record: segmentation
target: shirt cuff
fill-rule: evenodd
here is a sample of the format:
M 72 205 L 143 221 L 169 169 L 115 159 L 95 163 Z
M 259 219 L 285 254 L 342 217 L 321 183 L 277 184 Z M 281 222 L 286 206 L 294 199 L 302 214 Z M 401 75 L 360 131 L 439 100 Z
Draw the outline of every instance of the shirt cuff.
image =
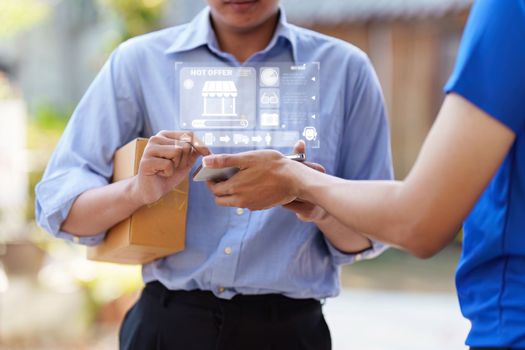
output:
M 94 236 L 84 237 L 78 237 L 64 231 L 59 230 L 54 236 L 58 238 L 78 244 L 88 246 L 94 246 L 99 244 L 104 240 L 106 233 L 101 233 Z
M 104 179 L 95 175 L 87 176 L 83 174 L 83 184 L 75 186 L 65 193 L 60 190 L 67 186 L 60 187 L 56 186 L 56 181 L 50 181 L 47 183 L 40 183 L 35 190 L 36 194 L 36 200 L 35 204 L 36 212 L 36 218 L 39 225 L 54 236 L 78 244 L 92 246 L 101 243 L 105 237 L 106 232 L 102 232 L 93 236 L 85 237 L 79 237 L 61 230 L 62 223 L 67 217 L 74 202 L 79 195 L 85 191 L 95 187 L 101 186 L 107 183 Z
M 92 246 L 96 245 L 103 241 L 105 235 L 105 231 L 94 236 L 84 237 L 79 237 L 64 231 L 60 229 L 63 222 L 67 216 L 73 203 L 76 198 L 66 202 L 63 206 L 52 213 L 47 213 L 43 212 L 42 207 L 37 203 L 37 216 L 40 217 L 39 225 L 54 236 L 77 244 Z
M 389 248 L 389 246 L 377 241 L 371 241 L 373 246 L 361 252 L 351 253 L 345 253 L 336 248 L 325 236 L 325 241 L 332 257 L 332 260 L 335 265 L 353 264 L 354 263 L 362 260 L 366 260 L 375 258 L 381 254 Z

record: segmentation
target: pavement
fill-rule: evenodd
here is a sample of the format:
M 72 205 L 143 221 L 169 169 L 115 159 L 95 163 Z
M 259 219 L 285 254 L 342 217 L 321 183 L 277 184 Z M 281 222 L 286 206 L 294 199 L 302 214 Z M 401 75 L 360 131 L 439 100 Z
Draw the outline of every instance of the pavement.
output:
M 451 293 L 437 293 L 356 289 L 344 289 L 338 297 L 327 300 L 324 306 L 324 313 L 331 331 L 333 342 L 333 350 L 465 350 L 464 341 L 470 327 L 469 322 L 462 317 L 456 296 Z

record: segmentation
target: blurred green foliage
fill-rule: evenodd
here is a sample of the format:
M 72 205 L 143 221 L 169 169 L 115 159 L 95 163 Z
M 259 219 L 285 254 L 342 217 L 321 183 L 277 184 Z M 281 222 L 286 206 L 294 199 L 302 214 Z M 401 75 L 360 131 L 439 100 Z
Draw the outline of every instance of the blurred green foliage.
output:
M 0 39 L 11 37 L 23 30 L 27 29 L 45 19 L 51 12 L 51 5 L 46 2 L 35 0 L 0 0 Z
M 36 151 L 44 159 L 38 159 L 45 161 L 50 155 L 58 142 L 63 131 L 66 126 L 73 108 L 59 107 L 49 104 L 40 104 L 34 110 L 32 118 L 28 118 L 27 133 L 27 146 L 29 150 Z M 35 198 L 34 189 L 36 185 L 40 180 L 44 171 L 44 161 L 40 166 L 33 166 L 28 174 L 29 178 L 28 201 L 26 207 L 26 219 L 29 221 L 34 219 L 34 204 Z
M 120 38 L 117 39 L 121 42 L 135 36 L 162 28 L 162 21 L 167 2 L 166 0 L 98 0 L 101 6 L 105 6 L 111 10 L 112 14 L 116 17 L 120 30 Z
M 64 128 L 69 118 L 73 111 L 73 107 L 59 107 L 55 105 L 46 103 L 41 103 L 36 106 L 34 113 L 33 118 L 36 124 L 41 128 L 48 131 L 63 131 Z
M 69 118 L 73 111 L 73 107 L 60 107 L 52 104 L 42 103 L 35 107 L 31 117 L 28 121 L 28 149 L 37 149 L 41 151 L 51 151 L 55 146 L 59 138 L 67 124 Z
M 45 262 L 35 278 L 39 286 L 58 291 L 74 286 L 82 292 L 87 305 L 82 316 L 91 325 L 102 314 L 107 305 L 119 300 L 128 298 L 141 287 L 140 266 L 122 266 L 90 262 L 85 259 L 85 248 L 66 243 L 43 232 L 34 221 L 35 186 L 40 181 L 46 165 L 64 130 L 73 111 L 73 106 L 63 106 L 47 103 L 31 103 L 30 116 L 27 120 L 28 180 L 28 196 L 25 215 L 28 222 L 26 228 L 28 240 L 45 252 L 46 256 Z M 167 0 L 87 0 L 97 4 L 102 11 L 106 11 L 117 25 L 119 38 L 115 38 L 115 44 L 134 36 L 161 28 Z M 49 18 L 59 3 L 70 2 L 77 5 L 81 1 L 73 0 L 52 1 L 48 0 L 0 0 L 0 40 L 5 39 L 17 38 L 17 34 Z M 7 84 L 6 77 L 2 76 L 0 80 L 0 99 L 18 98 Z M 34 293 L 40 293 L 39 288 L 34 288 Z M 73 324 L 61 325 L 71 328 Z M 104 45 L 103 39 L 98 44 Z

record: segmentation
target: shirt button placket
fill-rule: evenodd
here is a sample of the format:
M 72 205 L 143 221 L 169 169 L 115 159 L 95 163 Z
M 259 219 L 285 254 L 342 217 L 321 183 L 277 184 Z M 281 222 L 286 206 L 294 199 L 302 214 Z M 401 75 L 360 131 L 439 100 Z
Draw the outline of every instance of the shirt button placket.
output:
M 222 246 L 222 257 L 217 265 L 215 265 L 212 282 L 216 286 L 218 294 L 229 293 L 229 289 L 233 286 L 236 273 L 242 238 L 248 227 L 250 219 L 250 215 L 247 215 L 246 210 L 242 208 L 232 208 L 231 214 L 230 228 L 227 234 L 223 237 Z

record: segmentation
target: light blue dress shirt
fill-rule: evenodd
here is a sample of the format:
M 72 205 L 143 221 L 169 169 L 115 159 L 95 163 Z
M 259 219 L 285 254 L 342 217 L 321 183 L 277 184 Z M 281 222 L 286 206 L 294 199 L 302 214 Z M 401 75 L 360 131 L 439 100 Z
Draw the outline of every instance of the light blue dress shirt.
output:
M 77 107 L 36 189 L 36 212 L 38 223 L 55 236 L 89 245 L 98 244 L 106 233 L 78 240 L 60 229 L 75 199 L 84 191 L 109 184 L 112 174 L 112 158 L 115 150 L 137 137 L 148 137 L 162 130 L 179 130 L 175 62 L 219 62 L 240 66 L 233 56 L 220 50 L 206 8 L 190 23 L 131 39 L 118 47 L 96 78 Z M 375 256 L 384 251 L 384 246 L 374 242 L 374 247 L 362 254 L 344 254 L 332 246 L 314 224 L 299 221 L 293 213 L 280 207 L 256 212 L 235 208 L 217 206 L 205 184 L 192 182 L 190 188 L 185 251 L 143 265 L 144 282 L 158 280 L 173 290 L 208 290 L 223 298 L 230 298 L 237 294 L 257 294 L 278 293 L 295 298 L 313 298 L 320 299 L 337 295 L 339 291 L 339 265 Z M 281 8 L 280 19 L 272 40 L 264 50 L 255 54 L 246 62 L 320 62 L 320 122 L 321 147 L 308 155 L 310 160 L 322 164 L 328 173 L 347 179 L 392 179 L 392 171 L 388 123 L 379 82 L 366 55 L 346 42 L 288 24 Z M 215 151 L 232 152 L 239 149 L 221 149 Z

